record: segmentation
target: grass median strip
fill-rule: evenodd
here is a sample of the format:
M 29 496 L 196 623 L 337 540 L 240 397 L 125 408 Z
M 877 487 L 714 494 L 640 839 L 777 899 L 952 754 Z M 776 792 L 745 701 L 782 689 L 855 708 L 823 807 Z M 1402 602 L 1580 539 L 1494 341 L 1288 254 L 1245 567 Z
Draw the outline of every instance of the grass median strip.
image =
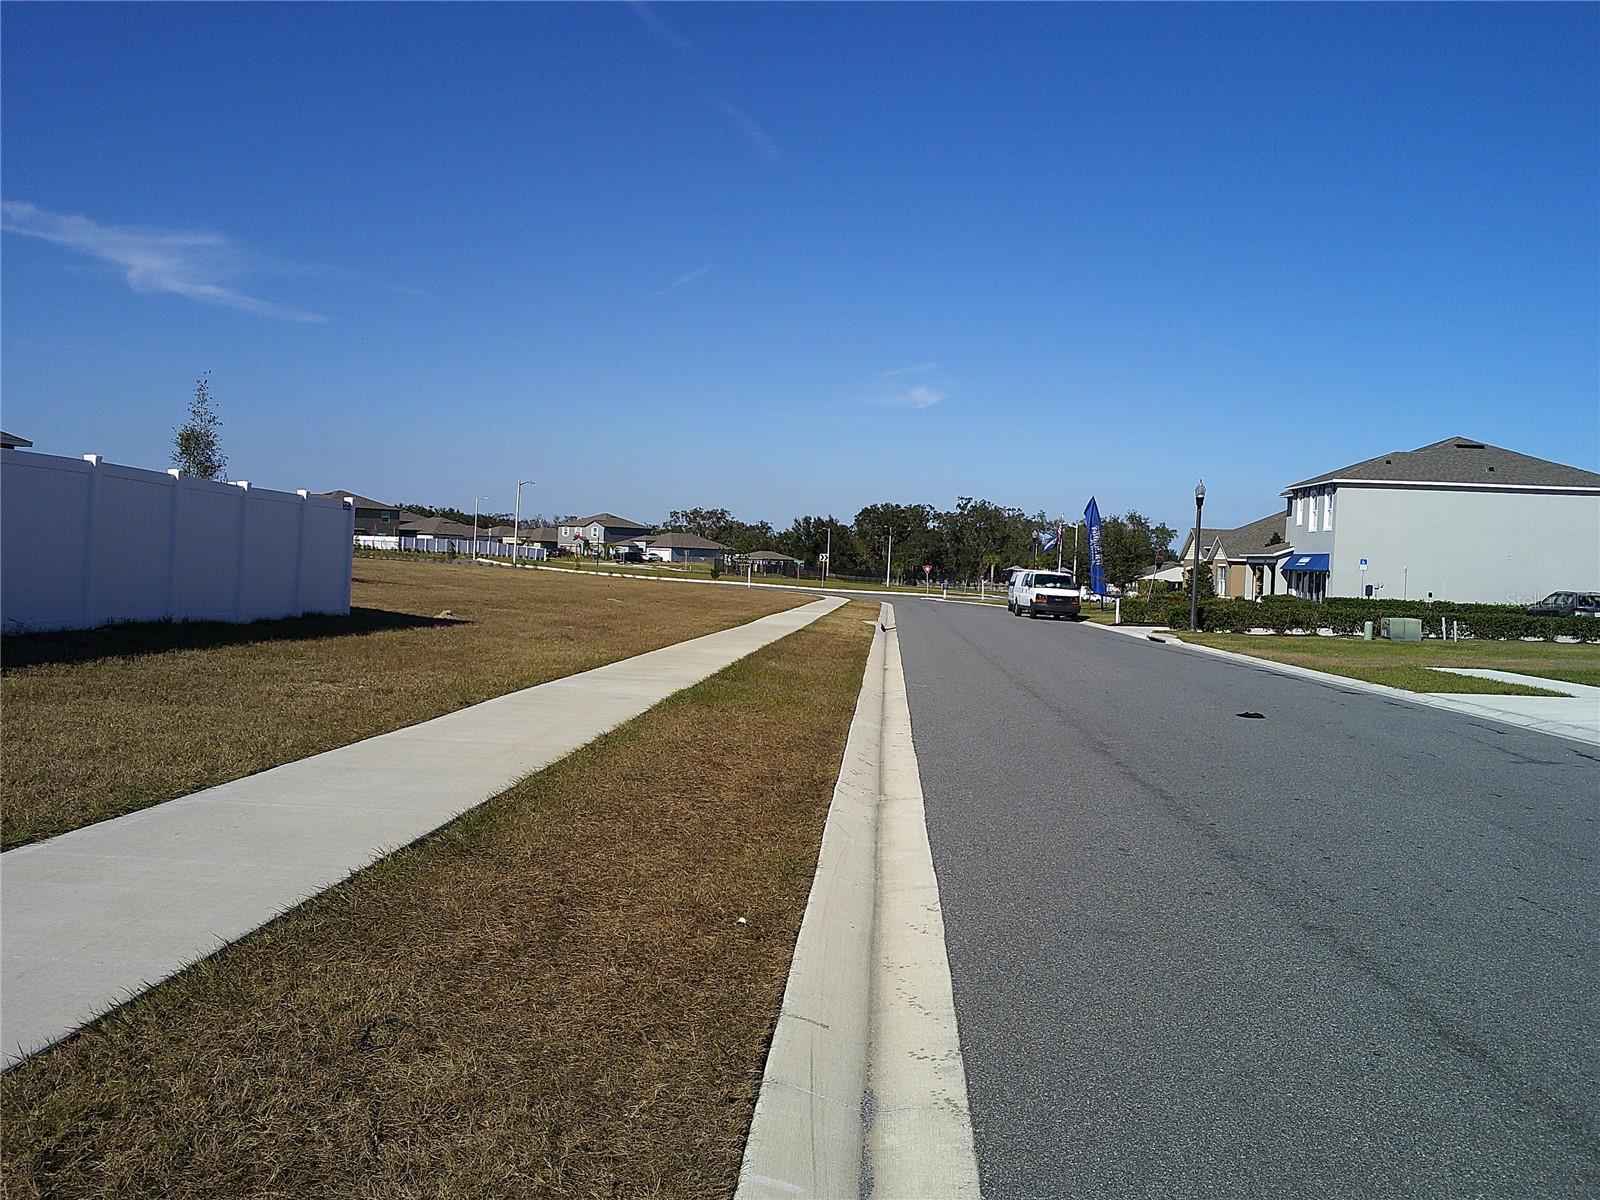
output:
M 150 624 L 4 639 L 0 696 L 6 712 L 0 748 L 5 777 L 0 842 L 7 849 L 450 712 L 484 700 L 803 604 L 805 597 L 783 592 L 695 587 L 642 589 L 627 582 L 490 567 L 359 559 L 356 565 L 350 618 L 314 617 L 250 625 Z
M 1497 680 L 1442 672 L 1429 668 L 1483 668 L 1600 685 L 1600 645 L 1485 641 L 1400 643 L 1314 636 L 1299 636 L 1191 633 L 1182 631 L 1170 635 L 1183 641 L 1305 667 L 1416 692 L 1545 696 L 1563 696 L 1571 693 Z
M 6 1196 L 728 1195 L 732 1189 L 878 607 L 854 602 L 681 694 L 0 1078 Z

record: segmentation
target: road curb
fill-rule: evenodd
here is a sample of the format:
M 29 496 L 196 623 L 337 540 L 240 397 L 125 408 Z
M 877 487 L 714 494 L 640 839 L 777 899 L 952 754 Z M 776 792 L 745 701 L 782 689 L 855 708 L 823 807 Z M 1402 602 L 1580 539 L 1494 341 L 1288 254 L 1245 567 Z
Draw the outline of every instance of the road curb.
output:
M 1418 693 L 1305 667 L 1184 641 L 1157 627 L 1135 630 L 1123 627 L 1097 626 L 1124 637 L 1156 642 L 1179 649 L 1218 657 L 1287 675 L 1295 676 L 1408 703 L 1440 710 L 1559 738 L 1589 747 L 1600 745 L 1600 740 L 1582 736 L 1535 718 L 1506 713 L 1466 700 L 1429 693 Z M 1163 637 L 1151 637 L 1158 633 L 1167 635 Z M 1552 681 L 1554 686 L 1559 686 L 1560 681 Z
M 736 1191 L 738 1200 L 790 1197 L 968 1198 L 978 1196 L 977 1170 L 937 892 L 929 847 L 892 605 L 882 604 L 822 841 L 818 863 L 767 1060 Z

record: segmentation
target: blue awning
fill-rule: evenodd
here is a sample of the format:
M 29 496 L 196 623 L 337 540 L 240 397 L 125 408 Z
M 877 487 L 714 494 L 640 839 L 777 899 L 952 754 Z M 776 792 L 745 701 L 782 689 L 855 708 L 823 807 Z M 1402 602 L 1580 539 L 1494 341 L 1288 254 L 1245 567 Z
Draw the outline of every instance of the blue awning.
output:
M 1329 554 L 1301 554 L 1292 556 L 1282 565 L 1284 570 L 1319 572 L 1329 572 Z

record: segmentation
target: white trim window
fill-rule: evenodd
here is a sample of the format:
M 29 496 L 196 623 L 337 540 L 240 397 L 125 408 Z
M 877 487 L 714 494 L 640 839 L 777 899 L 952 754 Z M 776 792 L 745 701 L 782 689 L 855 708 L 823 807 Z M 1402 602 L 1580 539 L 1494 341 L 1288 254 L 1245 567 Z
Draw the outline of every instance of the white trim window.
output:
M 1215 594 L 1219 597 L 1225 598 L 1228 594 L 1228 569 L 1226 565 L 1219 565 L 1214 567 Z
M 1294 501 L 1295 513 L 1295 523 L 1297 527 L 1302 526 L 1304 522 L 1304 507 L 1305 499 L 1303 494 L 1296 494 Z
M 1318 498 L 1314 492 L 1310 497 L 1307 528 L 1309 532 L 1318 532 L 1317 506 Z
M 1328 489 L 1323 495 L 1323 527 L 1325 531 L 1331 531 L 1333 523 L 1333 489 Z

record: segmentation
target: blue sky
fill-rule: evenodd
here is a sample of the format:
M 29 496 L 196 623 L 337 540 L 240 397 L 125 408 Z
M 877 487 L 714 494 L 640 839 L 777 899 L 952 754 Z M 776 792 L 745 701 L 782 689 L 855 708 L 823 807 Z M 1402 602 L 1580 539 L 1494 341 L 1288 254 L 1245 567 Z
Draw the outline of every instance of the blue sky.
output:
M 45 451 L 162 467 L 196 376 L 210 370 L 233 476 L 273 487 L 351 488 L 384 498 L 509 509 L 514 479 L 533 476 L 528 508 L 658 518 L 674 507 L 717 505 L 776 521 L 888 499 L 949 504 L 960 494 L 1072 515 L 1089 497 L 1183 525 L 1197 475 L 1208 482 L 1207 523 L 1245 522 L 1272 510 L 1284 483 L 1379 453 L 1460 434 L 1600 470 L 1599 9 L 1592 5 L 1412 6 L 101 5 L 5 5 L 3 45 L 3 421 Z

